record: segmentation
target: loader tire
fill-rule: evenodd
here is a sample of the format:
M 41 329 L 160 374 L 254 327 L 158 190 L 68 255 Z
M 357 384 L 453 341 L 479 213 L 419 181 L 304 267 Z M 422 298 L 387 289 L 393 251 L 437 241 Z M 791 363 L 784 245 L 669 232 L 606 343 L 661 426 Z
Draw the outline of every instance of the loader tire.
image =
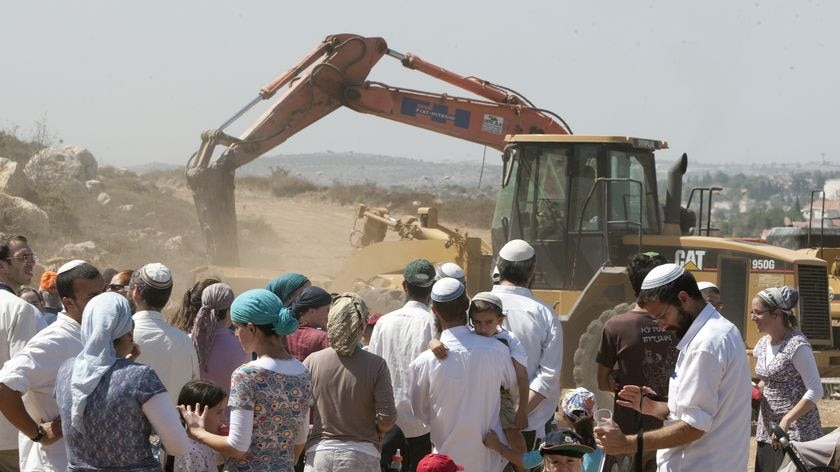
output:
M 358 294 L 365 302 L 371 315 L 375 313 L 380 313 L 385 314 L 400 308 L 404 305 L 404 292 L 400 290 L 385 288 L 363 288 L 358 290 Z
M 599 408 L 613 408 L 613 395 L 608 392 L 603 392 L 598 389 L 597 371 L 598 367 L 596 359 L 604 325 L 608 320 L 617 315 L 626 312 L 632 308 L 632 304 L 622 303 L 611 309 L 605 310 L 598 317 L 593 319 L 588 326 L 586 331 L 581 335 L 578 346 L 574 354 L 573 363 L 573 375 L 576 386 L 585 388 L 595 394 Z

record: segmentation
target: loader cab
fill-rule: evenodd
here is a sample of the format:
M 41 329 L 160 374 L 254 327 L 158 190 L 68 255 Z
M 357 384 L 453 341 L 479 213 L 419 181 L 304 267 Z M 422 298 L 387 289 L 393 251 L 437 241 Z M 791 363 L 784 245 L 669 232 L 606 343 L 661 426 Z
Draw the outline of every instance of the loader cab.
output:
M 507 138 L 508 144 L 503 156 L 503 178 L 491 229 L 494 254 L 509 240 L 518 238 L 530 242 L 538 254 L 537 274 L 531 288 L 549 290 L 581 290 L 601 265 L 625 265 L 627 257 L 621 238 L 627 234 L 657 234 L 661 226 L 657 190 L 654 151 L 668 146 L 666 142 L 621 137 L 550 135 L 514 135 Z

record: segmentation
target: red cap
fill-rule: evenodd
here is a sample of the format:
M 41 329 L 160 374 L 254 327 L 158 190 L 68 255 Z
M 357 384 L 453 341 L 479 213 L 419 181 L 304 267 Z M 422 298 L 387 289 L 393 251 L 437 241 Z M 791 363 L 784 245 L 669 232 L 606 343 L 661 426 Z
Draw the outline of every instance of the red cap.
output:
M 367 321 L 368 326 L 369 325 L 375 325 L 379 319 L 383 316 L 383 313 L 375 313 L 370 315 Z
M 449 455 L 437 454 L 432 453 L 425 456 L 418 464 L 416 470 L 418 472 L 449 472 L 462 471 L 464 470 L 463 466 L 456 464 Z

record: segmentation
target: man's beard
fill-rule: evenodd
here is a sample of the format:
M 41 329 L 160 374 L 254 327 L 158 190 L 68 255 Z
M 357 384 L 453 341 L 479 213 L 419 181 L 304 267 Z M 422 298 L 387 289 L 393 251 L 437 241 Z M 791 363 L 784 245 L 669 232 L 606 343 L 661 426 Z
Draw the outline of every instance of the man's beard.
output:
M 666 329 L 674 335 L 676 341 L 680 341 L 685 335 L 689 329 L 693 321 L 692 315 L 681 307 L 683 306 L 677 306 L 677 324 Z

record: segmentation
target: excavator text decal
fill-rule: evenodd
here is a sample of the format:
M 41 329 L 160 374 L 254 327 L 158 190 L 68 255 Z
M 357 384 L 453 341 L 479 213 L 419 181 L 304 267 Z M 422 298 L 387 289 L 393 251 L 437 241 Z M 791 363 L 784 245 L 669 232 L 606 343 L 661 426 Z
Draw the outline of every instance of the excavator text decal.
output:
M 469 127 L 470 113 L 468 110 L 456 109 L 454 115 L 450 114 L 448 106 L 437 104 L 433 104 L 427 101 L 422 101 L 411 98 L 403 98 L 401 105 L 401 114 L 413 117 L 419 115 L 429 116 L 433 122 L 444 123 L 444 124 L 451 120 L 457 128 L 458 127 L 467 129 Z

